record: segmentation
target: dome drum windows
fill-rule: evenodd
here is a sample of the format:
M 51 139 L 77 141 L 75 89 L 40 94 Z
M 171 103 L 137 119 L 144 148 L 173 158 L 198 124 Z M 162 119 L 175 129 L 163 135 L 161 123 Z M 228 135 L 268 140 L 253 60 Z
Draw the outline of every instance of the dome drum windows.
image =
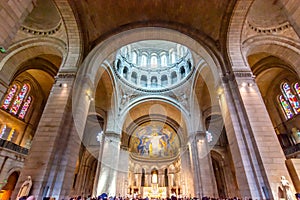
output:
M 136 72 L 132 72 L 131 77 L 131 81 L 136 84 L 137 84 L 137 73 Z
M 128 77 L 128 72 L 129 74 L 128 70 L 129 71 L 127 67 L 124 67 L 123 72 L 123 76 L 126 80 Z
M 154 77 L 151 77 L 151 87 L 152 87 L 156 88 L 158 85 L 158 81 L 156 76 L 152 76 Z
M 173 84 L 177 82 L 177 74 L 174 70 L 171 74 L 171 84 Z
M 120 49 L 116 55 L 116 58 L 114 66 L 115 71 L 120 79 L 136 89 L 140 89 L 144 91 L 156 91 L 166 90 L 170 87 L 179 86 L 182 81 L 188 78 L 193 70 L 192 59 L 192 55 L 188 48 L 182 45 L 171 42 L 158 40 L 151 40 L 149 41 L 142 41 L 130 44 Z
M 143 87 L 147 87 L 147 76 L 143 75 L 141 77 L 140 85 Z
M 164 87 L 168 86 L 168 79 L 167 75 L 162 75 L 161 78 L 161 83 L 162 87 Z

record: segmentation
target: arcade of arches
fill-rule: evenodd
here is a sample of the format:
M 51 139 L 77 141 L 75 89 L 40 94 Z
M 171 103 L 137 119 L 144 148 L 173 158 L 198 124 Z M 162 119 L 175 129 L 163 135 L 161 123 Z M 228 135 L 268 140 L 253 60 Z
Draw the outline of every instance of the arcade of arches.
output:
M 296 193 L 300 193 L 300 42 L 300 5 L 298 0 L 249 0 L 207 1 L 201 0 L 145 1 L 133 0 L 105 1 L 29 0 L 25 1 L 5 0 L 0 3 L 1 18 L 0 51 L 0 199 L 16 199 L 20 189 L 39 199 L 50 197 L 57 199 L 68 199 L 72 196 L 97 196 L 103 193 L 110 195 L 146 198 L 165 198 L 175 195 L 179 197 L 233 197 L 259 199 L 293 199 Z M 30 175 L 32 182 L 31 188 L 24 188 L 24 183 Z M 289 186 L 283 185 L 288 180 Z

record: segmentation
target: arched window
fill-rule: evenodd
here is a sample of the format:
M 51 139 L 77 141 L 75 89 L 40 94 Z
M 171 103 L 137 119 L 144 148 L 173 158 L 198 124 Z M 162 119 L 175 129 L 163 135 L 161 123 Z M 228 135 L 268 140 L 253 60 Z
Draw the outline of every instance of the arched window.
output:
M 18 88 L 17 85 L 14 84 L 10 89 L 3 103 L 2 108 L 7 109 L 9 108 L 10 104 L 13 99 L 16 92 Z
M 171 54 L 171 62 L 173 65 L 176 61 L 176 56 L 174 51 L 172 51 Z
M 161 57 L 161 66 L 165 67 L 166 65 L 167 67 L 167 57 L 164 53 Z
M 136 84 L 137 84 L 137 73 L 136 72 L 132 72 L 131 77 L 131 81 Z
M 153 68 L 157 67 L 157 62 L 158 64 L 157 60 L 157 56 L 156 55 L 152 55 L 151 58 L 151 67 Z
M 19 92 L 17 92 L 18 88 L 18 87 L 15 83 L 10 89 L 2 105 L 2 108 L 8 111 L 12 114 L 20 118 L 20 119 L 24 119 L 30 106 L 32 102 L 32 97 L 28 95 L 30 90 L 30 88 L 29 84 L 24 84 Z M 14 100 L 13 103 L 12 102 L 11 104 L 12 100 Z M 20 109 L 21 107 L 21 111 Z
M 161 84 L 163 87 L 168 85 L 168 80 L 167 75 L 162 75 L 161 80 Z
M 279 98 L 280 103 L 287 119 L 289 119 L 293 117 L 293 113 L 289 105 L 285 99 L 284 99 L 283 95 L 280 95 Z
M 141 81 L 140 82 L 141 86 L 146 87 L 147 87 L 147 76 L 143 75 L 141 77 Z
M 118 58 L 117 65 L 117 70 L 119 73 L 121 66 L 121 62 Z
M 181 78 L 182 80 L 185 76 L 185 69 L 183 65 L 180 69 Z
M 17 115 L 18 112 L 21 105 L 22 104 L 25 97 L 29 89 L 29 86 L 26 84 L 24 84 L 21 90 L 15 100 L 10 110 L 10 114 L 11 113 L 15 115 Z
M 141 66 L 145 67 L 147 64 L 147 56 L 143 54 L 141 57 Z
M 157 79 L 157 78 L 158 77 L 154 76 L 152 77 L 151 78 L 151 87 L 157 87 L 157 83 L 158 85 L 157 81 L 158 83 Z
M 177 75 L 175 71 L 174 70 L 171 74 L 171 84 L 173 84 L 177 82 Z
M 283 83 L 282 86 L 282 91 L 284 95 L 286 100 L 288 100 L 290 104 L 293 109 L 294 113 L 296 114 L 300 113 L 300 104 L 297 98 L 293 93 L 288 83 Z
M 123 76 L 126 80 L 128 77 L 128 68 L 126 67 L 124 67 L 123 72 Z
M 28 109 L 30 105 L 32 100 L 31 96 L 28 96 L 27 99 L 22 107 L 21 111 L 20 112 L 18 117 L 21 119 L 25 119 L 24 118 Z
M 124 47 L 123 51 L 124 53 L 124 57 L 127 58 L 128 51 L 127 47 Z
M 300 98 L 300 88 L 299 83 L 295 83 L 294 86 L 294 88 L 299 98 Z
M 132 53 L 132 62 L 133 64 L 137 64 L 137 54 L 134 50 Z
M 185 52 L 185 48 L 182 46 L 180 46 L 180 56 L 183 57 Z

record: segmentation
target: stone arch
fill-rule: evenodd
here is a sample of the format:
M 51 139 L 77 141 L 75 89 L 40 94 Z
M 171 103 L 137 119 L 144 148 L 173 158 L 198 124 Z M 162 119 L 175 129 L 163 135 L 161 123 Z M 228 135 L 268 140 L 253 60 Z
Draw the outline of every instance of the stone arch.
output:
M 297 72 L 298 76 L 300 76 L 300 62 L 299 58 L 300 52 L 300 43 L 299 43 L 295 41 L 284 37 L 274 36 L 259 36 L 251 38 L 250 38 L 243 42 L 243 49 L 244 55 L 246 58 L 253 54 L 264 53 L 277 57 L 282 60 L 289 64 L 293 70 Z
M 167 104 L 175 110 L 182 114 L 182 118 L 180 117 L 176 120 L 175 121 L 180 124 L 185 123 L 189 129 L 191 129 L 191 125 L 189 123 L 189 116 L 187 110 L 179 104 L 175 100 L 165 97 L 151 96 L 146 97 L 148 98 L 141 98 L 137 99 L 129 104 L 129 105 L 125 107 L 120 115 L 120 119 L 119 121 L 122 126 L 125 123 L 126 119 L 130 113 L 131 110 L 140 105 L 149 103 L 152 101 L 154 101 L 158 104 L 162 103 L 163 104 Z M 145 115 L 148 114 L 146 109 L 144 109 Z M 180 122 L 182 119 L 182 123 Z
M 31 39 L 24 41 L 21 42 L 12 47 L 12 49 L 10 53 L 0 62 L 1 74 L 6 74 L 5 79 L 6 77 L 5 82 L 8 83 L 10 82 L 14 75 L 20 68 L 25 61 L 44 55 L 54 55 L 61 58 L 63 61 L 66 53 L 64 49 L 65 49 L 65 44 L 61 41 L 57 39 L 50 38 L 46 40 L 41 40 Z M 62 66 L 63 62 L 59 65 Z
M 90 88 L 95 88 L 95 86 L 101 65 L 107 57 L 115 52 L 121 47 L 126 45 L 132 43 L 142 40 L 147 40 L 152 39 L 172 41 L 181 43 L 205 59 L 206 63 L 210 66 L 212 70 L 214 75 L 219 76 L 219 74 L 222 70 L 219 62 L 216 58 L 216 56 L 212 54 L 212 52 L 207 49 L 208 47 L 202 45 L 186 35 L 183 34 L 176 31 L 163 28 L 148 27 L 146 28 L 138 28 L 122 32 L 111 37 L 97 45 L 87 56 L 79 70 L 75 84 L 76 91 L 73 90 L 73 100 L 75 97 L 76 101 L 73 101 L 73 108 L 78 108 L 77 104 L 85 105 L 88 107 L 89 103 L 87 98 L 83 97 L 79 94 L 85 93 L 84 91 Z M 78 124 L 81 124 L 83 119 L 85 122 L 86 116 L 82 118 L 82 114 L 80 115 L 85 108 L 81 107 L 81 111 L 79 112 L 73 109 L 73 116 L 75 116 L 75 120 L 82 121 Z M 77 112 L 80 119 L 76 117 Z M 79 131 L 80 129 L 78 126 L 77 128 Z
M 217 186 L 219 196 L 222 198 L 223 198 L 229 195 L 228 194 L 226 185 L 224 165 L 224 156 L 220 153 L 215 150 L 212 150 L 211 152 L 212 164 Z
M 71 38 L 68 42 L 68 51 L 65 60 L 64 65 L 64 69 L 71 69 L 76 70 L 80 63 L 82 59 L 83 54 L 82 56 L 83 49 L 82 40 L 80 30 L 78 26 L 77 21 L 75 17 L 71 6 L 69 2 L 62 1 L 58 0 L 54 0 L 54 2 L 60 12 L 66 31 L 68 37 Z
M 251 1 L 237 1 L 235 6 L 230 20 L 229 25 L 227 36 L 227 40 L 228 58 L 231 64 L 231 69 L 226 69 L 229 71 L 233 70 L 245 69 L 243 70 L 248 69 L 248 65 L 246 60 L 244 58 L 241 51 L 242 47 L 242 34 L 245 21 L 249 10 L 254 0 L 249 0 Z
M 17 171 L 15 170 L 10 173 L 9 174 L 7 177 L 7 181 L 5 185 L 1 187 L 2 195 L 2 199 L 5 200 L 9 200 L 11 196 L 12 192 L 15 188 L 17 182 L 20 174 L 20 171 Z

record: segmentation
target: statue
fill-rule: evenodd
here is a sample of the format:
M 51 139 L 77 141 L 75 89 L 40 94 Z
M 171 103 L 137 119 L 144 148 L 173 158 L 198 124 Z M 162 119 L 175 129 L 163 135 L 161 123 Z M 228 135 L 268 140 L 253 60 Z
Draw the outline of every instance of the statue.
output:
M 30 190 L 32 186 L 32 183 L 31 176 L 29 176 L 28 175 L 27 180 L 25 180 L 20 189 L 17 196 L 17 200 L 18 200 L 23 197 L 26 196 L 24 197 L 28 197 Z
M 287 200 L 294 200 L 293 195 L 290 188 L 289 182 L 290 181 L 286 180 L 285 176 L 281 176 L 281 183 L 283 188 L 284 198 Z

